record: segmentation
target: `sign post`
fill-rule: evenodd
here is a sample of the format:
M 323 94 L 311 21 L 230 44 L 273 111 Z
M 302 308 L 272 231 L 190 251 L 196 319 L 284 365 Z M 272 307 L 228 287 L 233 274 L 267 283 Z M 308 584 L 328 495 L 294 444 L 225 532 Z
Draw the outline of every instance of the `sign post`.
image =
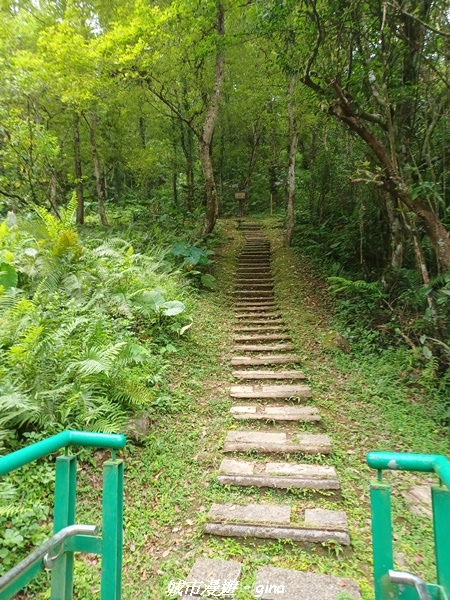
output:
M 238 217 L 243 217 L 244 215 L 244 204 L 247 198 L 247 192 L 243 191 L 239 192 L 235 192 L 234 197 L 236 198 L 234 199 L 238 201 Z

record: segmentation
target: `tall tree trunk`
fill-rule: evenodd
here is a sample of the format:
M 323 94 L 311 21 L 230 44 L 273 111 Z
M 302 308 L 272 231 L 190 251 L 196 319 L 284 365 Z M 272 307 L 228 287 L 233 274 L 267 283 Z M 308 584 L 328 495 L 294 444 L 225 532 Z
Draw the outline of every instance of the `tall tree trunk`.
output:
M 398 204 L 390 195 L 386 197 L 386 210 L 388 217 L 388 224 L 390 235 L 390 244 L 389 267 L 393 270 L 399 270 L 402 266 L 403 262 L 404 244 L 404 234 Z
M 249 185 L 256 160 L 256 152 L 259 142 L 260 138 L 259 123 L 255 122 L 252 126 L 252 136 L 251 149 L 247 173 L 244 183 L 243 188 L 247 189 Z
M 383 142 L 367 127 L 355 113 L 349 100 L 337 81 L 333 81 L 331 86 L 335 89 L 338 100 L 329 106 L 329 113 L 334 115 L 365 141 L 372 151 L 383 171 L 376 183 L 384 188 L 395 198 L 407 208 L 413 212 L 425 230 L 432 244 L 442 271 L 446 273 L 450 272 L 450 236 L 445 226 L 440 220 L 438 215 L 424 202 L 420 199 L 413 199 L 410 187 L 400 173 Z
M 295 215 L 295 209 L 294 211 L 296 189 L 295 178 L 295 172 L 296 156 L 298 145 L 298 135 L 297 122 L 294 107 L 294 95 L 296 80 L 296 76 L 292 74 L 289 87 L 289 101 L 288 105 L 289 125 L 291 139 L 290 144 L 287 180 L 287 229 L 285 237 L 284 244 L 287 247 L 291 246 L 294 229 Z
M 77 224 L 82 225 L 84 222 L 84 198 L 82 174 L 81 154 L 80 147 L 79 117 L 79 115 L 75 113 L 74 122 L 74 136 L 73 140 L 74 144 L 74 164 L 76 184 L 77 207 L 76 220 Z
M 186 164 L 186 208 L 188 212 L 192 212 L 194 203 L 194 186 L 193 155 L 194 144 L 193 143 L 193 133 L 191 129 L 185 126 L 183 122 L 181 122 L 181 144 Z
M 53 168 L 51 172 L 50 191 L 50 201 L 51 211 L 55 216 L 59 218 L 59 214 L 57 202 L 57 180 L 56 175 Z
M 225 70 L 225 55 L 223 45 L 223 39 L 225 32 L 225 19 L 224 8 L 222 4 L 219 0 L 217 7 L 216 30 L 219 37 L 215 68 L 214 88 L 210 101 L 205 120 L 198 142 L 199 156 L 203 172 L 206 196 L 206 211 L 204 224 L 201 233 L 202 236 L 206 236 L 213 231 L 218 215 L 218 209 L 217 192 L 214 177 L 212 158 L 212 140 L 216 121 L 218 114 Z
M 106 215 L 104 203 L 104 200 L 100 162 L 96 142 L 96 137 L 97 117 L 96 113 L 93 113 L 92 121 L 90 125 L 90 139 L 91 151 L 93 159 L 94 171 L 96 183 L 96 187 L 98 202 L 98 211 L 102 226 L 108 226 L 109 224 Z

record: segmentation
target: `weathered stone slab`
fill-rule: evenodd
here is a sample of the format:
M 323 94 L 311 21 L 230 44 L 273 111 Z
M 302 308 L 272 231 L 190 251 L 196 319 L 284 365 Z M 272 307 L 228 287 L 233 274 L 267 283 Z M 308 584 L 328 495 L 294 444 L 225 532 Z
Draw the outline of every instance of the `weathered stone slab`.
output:
M 263 290 L 265 289 L 244 289 L 242 290 L 236 290 L 235 289 L 234 294 L 238 296 L 242 296 L 255 297 L 255 296 L 262 297 L 269 297 L 273 296 L 273 289 Z
M 240 313 L 247 312 L 252 312 L 265 311 L 267 308 L 273 311 L 276 307 L 276 303 L 273 301 L 258 303 L 248 302 L 246 301 L 244 302 L 235 303 L 235 307 Z
M 231 366 L 247 365 L 256 366 L 260 365 L 273 364 L 291 364 L 300 363 L 300 359 L 298 356 L 285 354 L 287 355 L 273 355 L 254 357 L 238 356 L 232 357 L 231 362 Z
M 249 370 L 237 370 L 232 373 L 235 378 L 240 379 L 250 379 L 273 380 L 283 380 L 281 379 L 290 380 L 302 380 L 306 378 L 305 374 L 300 371 L 283 371 Z
M 206 591 L 207 587 L 210 582 L 218 582 L 221 587 L 226 581 L 236 581 L 240 576 L 242 567 L 241 563 L 231 560 L 205 559 L 197 559 L 191 570 L 186 578 L 186 584 L 185 589 L 179 597 L 179 600 L 186 598 L 212 598 L 215 596 L 209 596 Z
M 321 417 L 319 411 L 316 407 L 302 407 L 280 406 L 246 406 L 240 405 L 231 407 L 230 413 L 236 420 L 254 420 L 287 421 L 297 421 L 315 422 L 320 421 Z
M 273 277 L 269 274 L 251 274 L 244 276 L 240 276 L 236 279 L 236 283 L 246 283 L 261 282 L 265 282 L 269 281 L 273 283 L 274 282 Z
M 257 326 L 251 325 L 249 326 L 242 324 L 235 325 L 233 328 L 237 333 L 244 332 L 250 332 L 273 331 L 285 331 L 286 327 L 282 323 L 278 324 L 266 324 L 263 322 Z
M 337 529 L 347 529 L 347 517 L 345 512 L 316 508 L 318 509 L 305 509 L 305 524 L 309 526 L 326 529 L 328 528 Z
M 311 388 L 307 385 L 264 385 L 239 385 L 231 386 L 230 391 L 231 397 L 236 398 L 288 398 L 293 396 L 307 398 L 311 397 Z
M 237 306 L 235 310 L 238 310 L 241 315 L 250 313 L 252 315 L 256 313 L 263 315 L 273 312 L 276 307 L 274 302 L 270 305 L 256 306 L 254 304 L 249 306 Z
M 289 335 L 285 333 L 264 333 L 266 334 L 252 335 L 240 335 L 234 336 L 234 341 L 237 342 L 257 341 L 276 340 L 287 340 L 291 339 Z
M 306 454 L 317 454 L 315 453 L 328 454 L 331 452 L 331 443 L 328 435 L 318 434 L 276 433 L 272 432 L 252 431 L 242 431 L 231 430 L 227 434 L 224 446 L 224 452 L 244 452 L 254 450 L 266 453 L 294 453 L 298 452 Z
M 313 573 L 270 567 L 259 567 L 253 591 L 254 597 L 263 600 L 337 600 L 344 595 L 355 600 L 361 599 L 358 583 L 348 579 Z
M 333 541 L 343 545 L 350 545 L 349 533 L 342 531 L 323 530 L 291 525 L 268 525 L 253 523 L 209 522 L 205 524 L 203 529 L 204 533 L 221 536 L 230 537 L 235 537 L 271 539 L 289 539 L 296 542 L 323 543 Z
M 262 352 L 272 352 L 289 351 L 294 350 L 295 346 L 291 343 L 282 343 L 280 344 L 269 345 L 263 344 L 237 344 L 234 346 L 234 350 L 237 351 Z
M 432 509 L 431 490 L 430 485 L 417 485 L 408 490 L 403 494 L 409 505 L 411 511 L 413 514 L 432 517 Z
M 269 282 L 251 282 L 245 281 L 247 282 L 237 283 L 235 286 L 241 290 L 268 289 L 273 289 L 273 283 Z
M 326 466 L 280 462 L 270 462 L 266 464 L 258 462 L 251 462 L 240 460 L 224 459 L 221 464 L 217 478 L 218 483 L 226 485 L 265 487 L 283 489 L 293 489 L 338 490 L 340 487 L 335 468 Z
M 263 322 L 268 322 L 269 320 L 280 319 L 281 317 L 280 313 L 270 312 L 265 311 L 263 312 L 257 312 L 237 313 L 234 318 L 241 319 L 247 319 L 253 317 L 259 317 L 265 321 Z
M 238 505 L 229 503 L 223 504 L 213 504 L 208 514 L 208 519 L 216 521 L 248 522 L 257 523 L 268 523 L 289 524 L 291 517 L 291 508 L 288 506 L 265 504 L 260 504 Z

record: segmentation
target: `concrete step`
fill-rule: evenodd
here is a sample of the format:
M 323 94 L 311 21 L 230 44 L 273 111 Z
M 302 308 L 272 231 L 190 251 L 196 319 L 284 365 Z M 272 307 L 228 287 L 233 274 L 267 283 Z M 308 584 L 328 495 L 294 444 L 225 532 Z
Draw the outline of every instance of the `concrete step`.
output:
M 234 341 L 237 342 L 266 341 L 267 340 L 289 340 L 291 339 L 288 334 L 280 333 L 265 333 L 267 334 L 253 335 L 238 335 L 234 336 Z
M 183 591 L 179 596 L 179 600 L 190 598 L 196 599 L 217 597 L 216 595 L 212 596 L 207 593 L 208 587 L 212 582 L 217 583 L 217 588 L 220 590 L 231 581 L 237 581 L 240 576 L 242 567 L 241 563 L 231 560 L 207 559 L 201 558 L 197 559 L 184 582 Z
M 277 304 L 274 297 L 265 297 L 253 296 L 249 298 L 236 298 L 234 301 L 235 307 L 238 308 L 243 305 L 246 307 L 253 306 L 256 308 L 260 308 L 264 306 L 267 306 L 273 310 L 277 309 Z
M 235 345 L 234 350 L 235 351 L 263 352 L 271 352 L 290 351 L 294 350 L 295 346 L 289 342 L 284 344 L 280 344 L 268 345 L 263 344 L 257 345 L 258 344 L 253 345 L 249 344 Z
M 263 290 L 268 289 L 273 290 L 273 284 L 269 282 L 258 282 L 254 283 L 244 282 L 245 283 L 240 283 L 236 285 L 236 291 L 251 290 Z
M 260 303 L 242 302 L 235 302 L 235 308 L 242 312 L 243 310 L 247 310 L 254 311 L 260 309 L 272 309 L 272 310 L 276 308 L 276 304 L 273 300 L 272 302 Z
M 240 322 L 234 326 L 234 330 L 243 330 L 242 327 L 249 326 L 257 326 L 260 331 L 264 325 L 286 328 L 281 318 L 282 317 L 270 318 L 269 319 L 265 316 L 260 314 L 255 317 L 249 318 L 245 320 L 238 321 Z
M 257 296 L 262 298 L 265 297 L 269 296 L 273 297 L 273 289 L 243 289 L 237 290 L 237 289 L 233 291 L 233 294 L 237 296 L 244 296 L 253 297 Z
M 264 453 L 297 453 L 310 454 L 331 454 L 331 443 L 329 437 L 323 434 L 311 434 L 295 433 L 252 431 L 246 431 L 230 430 L 227 434 L 224 446 L 224 452 L 235 452 L 258 451 Z
M 207 516 L 208 520 L 204 526 L 204 532 L 210 534 L 229 537 L 251 537 L 267 539 L 289 539 L 296 542 L 305 542 L 322 543 L 334 541 L 343 545 L 349 545 L 350 541 L 347 524 L 346 514 L 338 511 L 320 511 L 320 516 L 316 513 L 317 509 L 309 509 L 305 510 L 303 523 L 291 520 L 291 507 L 283 505 L 261 504 L 238 505 L 226 503 L 224 504 L 213 504 Z
M 269 312 L 261 313 L 256 312 L 240 313 L 242 312 L 235 314 L 235 318 L 240 319 L 247 319 L 251 317 L 259 317 L 265 319 L 265 323 L 266 322 L 270 319 L 278 319 L 282 318 L 280 313 L 273 312 Z
M 309 385 L 264 385 L 235 385 L 230 387 L 230 396 L 233 398 L 289 398 L 294 396 L 304 398 L 310 398 L 312 394 Z
M 360 600 L 361 596 L 358 584 L 349 579 L 325 575 L 266 566 L 258 568 L 255 584 L 253 589 L 254 597 L 264 600 L 338 600 L 343 597 L 349 600 Z
M 255 420 L 274 421 L 317 422 L 321 420 L 320 411 L 315 407 L 303 407 L 281 406 L 272 405 L 268 406 L 264 405 L 235 405 L 230 410 L 230 414 L 237 420 Z
M 254 366 L 274 364 L 296 364 L 300 363 L 300 357 L 293 355 L 269 355 L 267 356 L 250 357 L 244 356 L 236 356 L 232 357 L 231 362 L 231 366 L 244 366 L 242 365 Z
M 267 325 L 261 324 L 258 326 L 253 326 L 237 325 L 233 327 L 234 331 L 239 332 L 251 332 L 272 331 L 284 331 L 288 328 L 281 324 L 277 325 Z
M 249 379 L 272 380 L 281 380 L 283 379 L 292 380 L 307 379 L 304 373 L 300 371 L 280 371 L 258 370 L 235 370 L 232 374 L 234 378 L 241 379 Z
M 280 462 L 269 462 L 265 463 L 232 459 L 224 459 L 221 464 L 217 478 L 218 483 L 226 485 L 265 487 L 284 489 L 295 489 L 336 490 L 340 489 L 339 481 L 334 467 L 328 466 Z

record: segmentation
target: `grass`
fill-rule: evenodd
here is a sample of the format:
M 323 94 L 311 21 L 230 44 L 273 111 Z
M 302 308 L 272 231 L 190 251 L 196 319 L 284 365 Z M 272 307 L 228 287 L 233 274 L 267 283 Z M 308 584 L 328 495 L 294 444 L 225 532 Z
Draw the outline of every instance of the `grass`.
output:
M 380 449 L 450 454 L 448 431 L 436 424 L 434 410 L 424 392 L 409 386 L 401 372 L 403 361 L 396 350 L 370 356 L 330 349 L 328 341 L 333 324 L 325 285 L 307 264 L 291 250 L 282 247 L 282 232 L 274 219 L 265 219 L 264 224 L 274 250 L 273 263 L 277 299 L 313 391 L 313 403 L 320 408 L 323 418 L 320 428 L 332 437 L 334 452 L 329 457 L 294 457 L 299 460 L 334 465 L 340 478 L 342 489 L 338 495 L 300 490 L 283 493 L 252 488 L 235 489 L 215 483 L 215 477 L 222 458 L 222 445 L 227 430 L 235 425 L 228 415 L 230 403 L 228 388 L 232 380 L 230 362 L 232 343 L 232 296 L 235 259 L 243 243 L 233 220 L 221 222 L 229 241 L 217 252 L 215 274 L 219 286 L 214 292 L 199 294 L 196 305 L 196 318 L 181 350 L 173 355 L 169 377 L 171 394 L 178 411 L 157 417 L 144 444 L 126 449 L 123 600 L 156 600 L 167 596 L 168 582 L 185 579 L 196 558 L 206 557 L 238 560 L 243 566 L 241 581 L 234 599 L 249 600 L 257 568 L 264 565 L 311 571 L 356 579 L 361 587 L 363 600 L 372 600 L 371 549 L 369 483 L 374 474 L 365 464 L 367 451 Z M 312 506 L 346 510 L 353 547 L 346 549 L 332 543 L 308 547 L 281 541 L 266 542 L 202 536 L 202 525 L 213 502 L 253 502 L 290 502 L 296 512 Z M 425 517 L 416 517 L 409 510 L 401 493 L 410 485 L 429 478 L 407 473 L 390 473 L 385 477 L 392 482 L 396 557 L 401 567 L 434 581 L 431 521 Z M 100 458 L 97 454 L 91 465 L 85 463 L 80 473 L 80 485 L 84 492 L 79 513 L 80 522 L 98 522 L 100 471 L 92 469 Z M 98 598 L 98 567 L 97 560 L 85 557 L 77 561 L 77 599 Z

